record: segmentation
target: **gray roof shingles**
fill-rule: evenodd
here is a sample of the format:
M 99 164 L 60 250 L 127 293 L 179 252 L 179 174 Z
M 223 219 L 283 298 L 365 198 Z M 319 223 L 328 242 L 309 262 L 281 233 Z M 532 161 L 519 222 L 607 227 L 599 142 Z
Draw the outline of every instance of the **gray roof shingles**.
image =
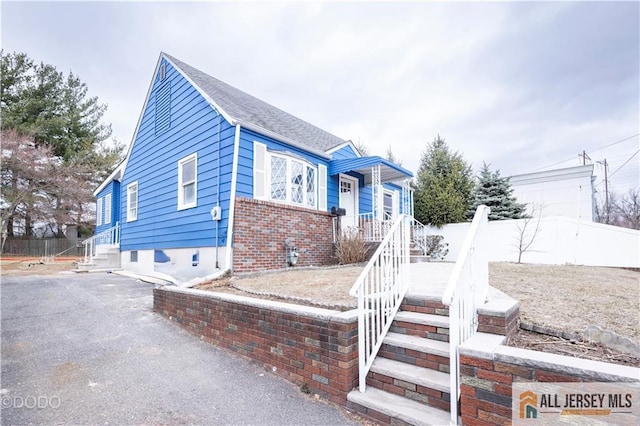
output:
M 209 96 L 230 117 L 241 124 L 249 124 L 267 130 L 306 147 L 319 151 L 325 152 L 345 142 L 345 141 L 313 125 L 227 84 L 167 54 L 163 54 L 183 72 Z

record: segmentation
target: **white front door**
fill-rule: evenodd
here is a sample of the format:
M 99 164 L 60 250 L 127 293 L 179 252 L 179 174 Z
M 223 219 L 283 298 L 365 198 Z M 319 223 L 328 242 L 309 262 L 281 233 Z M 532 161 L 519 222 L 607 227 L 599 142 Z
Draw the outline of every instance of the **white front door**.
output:
M 339 207 L 345 209 L 346 213 L 345 216 L 341 217 L 341 227 L 343 232 L 358 225 L 358 206 L 357 199 L 358 183 L 357 179 L 341 175 L 339 185 L 340 185 L 339 202 Z

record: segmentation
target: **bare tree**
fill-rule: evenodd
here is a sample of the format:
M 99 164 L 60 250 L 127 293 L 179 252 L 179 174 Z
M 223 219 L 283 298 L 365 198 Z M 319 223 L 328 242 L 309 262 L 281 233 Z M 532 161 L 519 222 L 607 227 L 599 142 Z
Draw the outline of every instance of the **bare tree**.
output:
M 520 220 L 519 224 L 516 227 L 517 230 L 515 247 L 518 249 L 518 258 L 517 263 L 521 264 L 522 256 L 525 252 L 532 251 L 531 248 L 540 231 L 540 223 L 542 215 L 542 211 L 543 207 L 532 204 L 531 209 L 531 213 L 524 218 Z
M 45 204 L 50 193 L 57 190 L 60 186 L 60 161 L 53 156 L 51 147 L 45 146 L 36 146 L 31 136 L 25 135 L 12 130 L 3 130 L 1 134 L 2 139 L 0 177 L 2 192 L 0 198 L 2 245 L 3 249 L 6 238 L 8 225 L 19 215 L 25 220 L 28 233 L 32 217 L 39 206 Z
M 640 230 L 640 189 L 636 188 L 632 188 L 626 193 L 614 199 L 612 209 L 616 217 L 616 225 L 629 228 L 631 229 Z
M 640 188 L 633 188 L 624 194 L 620 194 L 614 191 L 610 192 L 608 205 L 602 198 L 595 200 L 595 221 L 600 223 L 640 230 Z

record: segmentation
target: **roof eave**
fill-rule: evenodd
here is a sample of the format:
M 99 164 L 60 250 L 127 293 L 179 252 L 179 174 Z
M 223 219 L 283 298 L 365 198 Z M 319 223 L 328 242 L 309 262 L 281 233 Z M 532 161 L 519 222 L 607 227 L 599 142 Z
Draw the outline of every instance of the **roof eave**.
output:
M 238 123 L 241 127 L 258 133 L 276 140 L 285 143 L 303 151 L 311 153 L 319 157 L 329 160 L 331 159 L 331 156 L 323 151 L 311 148 L 284 136 L 256 125 L 249 123 L 238 121 Z

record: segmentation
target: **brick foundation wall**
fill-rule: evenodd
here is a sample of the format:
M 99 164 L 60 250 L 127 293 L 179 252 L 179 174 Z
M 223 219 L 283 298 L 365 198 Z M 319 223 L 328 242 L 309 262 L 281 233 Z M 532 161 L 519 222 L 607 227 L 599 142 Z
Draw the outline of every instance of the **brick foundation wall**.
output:
M 600 362 L 504 346 L 500 343 L 504 340 L 498 336 L 493 336 L 478 334 L 460 347 L 460 378 L 461 382 L 460 413 L 463 425 L 512 425 L 512 383 L 517 382 L 635 382 L 640 376 L 640 369 Z
M 312 392 L 341 405 L 346 406 L 346 396 L 358 383 L 358 341 L 357 318 L 352 312 L 341 313 L 322 309 L 301 307 L 287 304 L 190 289 L 168 288 L 155 288 L 154 293 L 154 311 L 172 320 L 191 333 L 210 343 L 261 363 L 268 369 L 276 368 L 276 373 L 298 385 L 306 384 Z
M 284 268 L 288 267 L 284 241 L 288 239 L 292 246 L 297 247 L 299 255 L 297 266 L 315 266 L 335 263 L 333 256 L 333 218 L 329 213 L 271 202 L 238 197 L 235 206 L 233 253 L 233 272 L 238 273 Z

